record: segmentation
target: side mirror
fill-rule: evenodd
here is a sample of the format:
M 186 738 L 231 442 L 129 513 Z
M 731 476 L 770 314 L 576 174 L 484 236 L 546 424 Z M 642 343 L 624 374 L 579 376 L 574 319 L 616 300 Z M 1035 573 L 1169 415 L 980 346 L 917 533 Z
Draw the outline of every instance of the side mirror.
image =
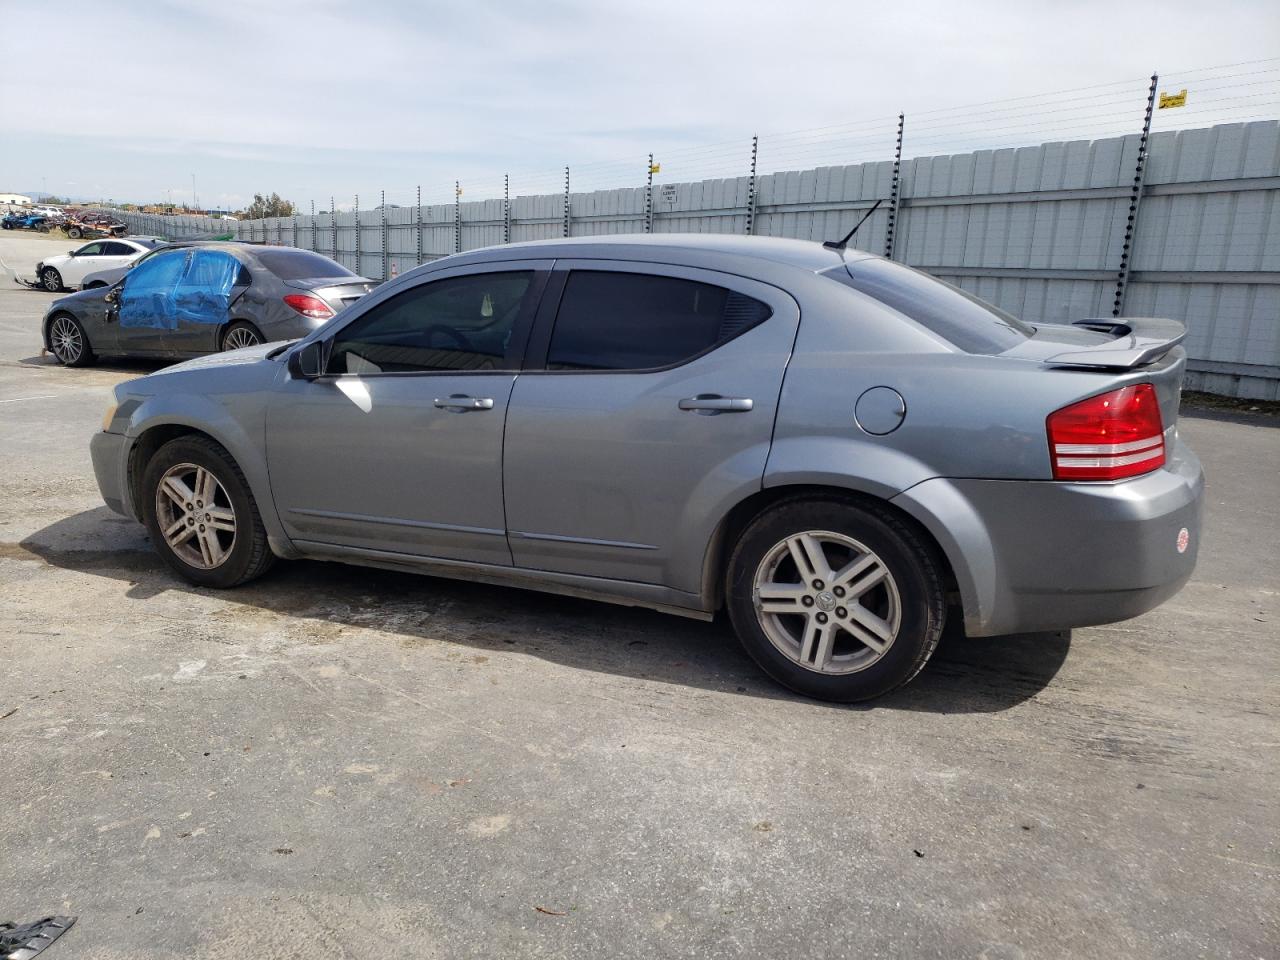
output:
M 323 341 L 309 341 L 299 349 L 295 349 L 289 356 L 288 365 L 289 372 L 294 379 L 316 379 L 324 374 L 326 348 L 327 344 Z

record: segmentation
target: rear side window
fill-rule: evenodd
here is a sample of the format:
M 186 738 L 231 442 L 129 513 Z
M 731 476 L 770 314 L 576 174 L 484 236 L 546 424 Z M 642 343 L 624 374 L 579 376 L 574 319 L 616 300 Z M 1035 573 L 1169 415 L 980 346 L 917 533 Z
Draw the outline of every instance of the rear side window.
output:
M 771 310 L 766 304 L 726 288 L 680 278 L 633 273 L 574 270 L 569 276 L 561 301 L 548 351 L 547 368 L 554 370 L 643 370 L 672 366 L 691 359 L 731 339 L 769 318 Z
M 314 252 L 284 248 L 260 248 L 254 252 L 258 260 L 265 268 L 283 281 L 320 278 L 352 277 L 356 275 L 346 268 L 328 257 Z
M 824 274 L 869 296 L 914 320 L 966 352 L 977 354 L 997 354 L 1010 349 L 1032 335 L 1033 329 L 1013 316 L 959 288 L 909 267 L 888 260 L 868 259 L 846 264 L 847 271 L 833 270 Z

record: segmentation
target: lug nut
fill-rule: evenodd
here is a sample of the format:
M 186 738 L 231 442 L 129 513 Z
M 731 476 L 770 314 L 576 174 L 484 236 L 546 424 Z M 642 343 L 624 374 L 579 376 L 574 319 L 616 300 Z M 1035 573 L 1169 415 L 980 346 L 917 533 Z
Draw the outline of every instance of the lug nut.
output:
M 187 520 L 187 525 L 189 526 L 194 525 L 195 522 L 193 517 L 188 517 Z
M 200 532 L 204 532 L 205 530 L 205 525 L 200 523 L 199 528 L 198 528 Z
M 834 588 L 834 592 L 835 596 L 840 597 L 845 597 L 845 591 L 843 587 L 838 586 Z
M 836 611 L 837 617 L 844 618 L 848 616 L 848 611 L 843 607 L 837 607 Z
M 814 605 L 814 599 L 810 596 L 802 596 L 802 605 L 809 607 Z
M 824 625 L 828 620 L 828 616 L 824 613 L 820 612 L 816 615 L 817 622 Z
M 203 508 L 203 502 L 199 500 L 196 501 L 196 506 L 199 508 Z
M 822 590 L 824 587 L 824 582 L 821 580 L 813 580 L 813 588 L 816 590 Z

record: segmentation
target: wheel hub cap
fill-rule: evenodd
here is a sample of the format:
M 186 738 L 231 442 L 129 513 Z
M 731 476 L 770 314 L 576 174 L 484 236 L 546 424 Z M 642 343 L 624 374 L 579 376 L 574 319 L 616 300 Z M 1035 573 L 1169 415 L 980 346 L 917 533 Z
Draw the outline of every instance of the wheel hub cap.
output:
M 849 674 L 865 669 L 883 657 L 896 639 L 901 623 L 901 603 L 896 582 L 882 559 L 865 545 L 845 535 L 827 531 L 807 531 L 787 538 L 774 546 L 761 561 L 753 580 L 753 601 L 760 627 L 777 650 L 804 668 L 826 674 Z
M 182 561 L 200 569 L 212 569 L 224 563 L 234 548 L 236 537 L 236 514 L 225 489 L 211 471 L 197 465 L 186 463 L 174 466 L 163 475 L 156 491 L 156 516 L 166 543 Z

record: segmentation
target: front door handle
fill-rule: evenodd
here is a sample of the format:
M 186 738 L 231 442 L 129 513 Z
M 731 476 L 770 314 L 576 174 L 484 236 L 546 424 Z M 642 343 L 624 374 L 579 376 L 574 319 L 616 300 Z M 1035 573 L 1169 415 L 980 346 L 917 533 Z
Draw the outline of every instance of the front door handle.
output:
M 677 403 L 680 410 L 697 412 L 706 415 L 713 415 L 730 412 L 745 412 L 753 410 L 753 402 L 752 398 L 736 397 L 726 397 L 715 394 L 700 394 L 691 398 L 682 399 Z
M 474 410 L 488 410 L 493 408 L 494 402 L 492 398 L 477 398 L 465 395 L 455 394 L 445 398 L 437 398 L 433 401 L 435 407 L 456 412 L 464 412 Z

